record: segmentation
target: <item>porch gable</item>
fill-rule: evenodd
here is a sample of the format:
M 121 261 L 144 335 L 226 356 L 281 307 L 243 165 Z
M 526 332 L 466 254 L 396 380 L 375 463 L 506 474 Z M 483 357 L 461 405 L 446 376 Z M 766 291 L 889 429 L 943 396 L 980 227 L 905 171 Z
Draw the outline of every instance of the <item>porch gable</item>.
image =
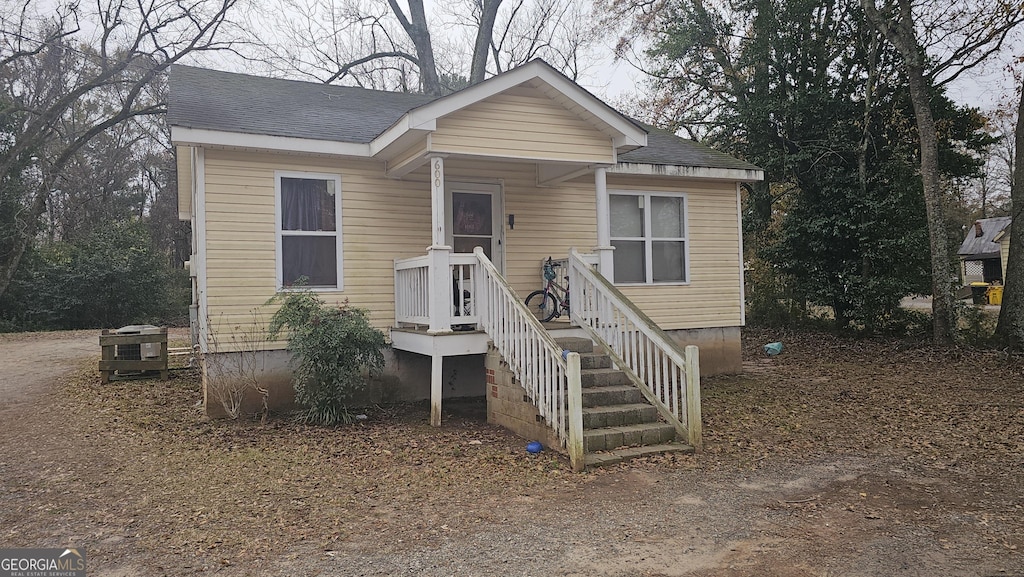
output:
M 427 148 L 430 152 L 456 154 L 483 157 L 614 165 L 616 156 L 612 134 L 585 120 L 560 104 L 537 88 L 523 84 L 469 105 L 437 120 L 436 129 L 429 135 Z

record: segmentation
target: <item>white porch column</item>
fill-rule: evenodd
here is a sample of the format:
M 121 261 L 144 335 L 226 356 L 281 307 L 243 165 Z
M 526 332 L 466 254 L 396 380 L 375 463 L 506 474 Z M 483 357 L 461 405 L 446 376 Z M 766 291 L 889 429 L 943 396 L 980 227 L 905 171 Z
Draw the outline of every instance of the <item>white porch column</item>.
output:
M 606 167 L 597 167 L 595 172 L 596 209 L 597 217 L 597 246 L 593 248 L 598 257 L 599 271 L 609 282 L 613 282 L 614 276 L 614 265 L 613 254 L 614 248 L 611 244 L 610 235 L 610 212 L 606 178 Z
M 445 197 L 444 156 L 432 156 L 428 158 L 430 163 L 432 214 L 432 246 L 445 246 L 446 241 L 445 228 Z
M 445 186 L 443 157 L 435 156 L 430 158 L 432 217 L 432 244 L 427 248 L 430 262 L 428 286 L 429 294 L 429 334 L 451 333 L 451 311 L 453 295 L 450 261 L 451 247 L 445 244 Z
M 443 355 L 436 352 L 432 355 L 431 364 L 431 370 L 430 425 L 436 427 L 441 425 L 442 391 L 442 379 Z

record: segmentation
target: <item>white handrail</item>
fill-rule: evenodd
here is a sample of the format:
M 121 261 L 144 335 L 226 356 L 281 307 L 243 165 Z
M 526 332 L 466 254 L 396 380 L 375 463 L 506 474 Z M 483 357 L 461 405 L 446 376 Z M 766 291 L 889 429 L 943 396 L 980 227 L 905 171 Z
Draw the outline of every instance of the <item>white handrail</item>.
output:
M 701 423 L 699 393 L 699 364 L 697 347 L 690 345 L 683 354 L 672 339 L 606 279 L 592 268 L 579 253 L 572 249 L 569 258 L 569 270 L 571 294 L 571 314 L 573 321 L 586 331 L 591 338 L 609 351 L 617 367 L 626 372 L 641 391 L 677 429 L 696 450 L 701 446 Z
M 574 467 L 582 467 L 582 450 L 577 456 L 574 447 L 582 447 L 582 439 L 575 443 L 569 438 L 570 430 L 567 404 L 567 386 L 568 366 L 561 349 L 484 254 L 480 247 L 474 251 L 480 263 L 477 290 L 482 327 L 491 338 L 495 347 L 501 354 L 547 424 L 554 429 L 561 442 L 568 445 Z M 575 399 L 573 404 L 579 407 L 579 401 Z

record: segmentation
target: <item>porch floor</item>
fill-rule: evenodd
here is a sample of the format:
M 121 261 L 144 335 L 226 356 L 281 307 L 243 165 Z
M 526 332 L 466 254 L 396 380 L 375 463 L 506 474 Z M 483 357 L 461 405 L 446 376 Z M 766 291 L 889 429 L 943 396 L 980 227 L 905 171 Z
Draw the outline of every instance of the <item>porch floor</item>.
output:
M 431 334 L 425 325 L 391 328 L 392 346 L 397 349 L 427 355 L 454 356 L 486 353 L 490 338 L 485 331 L 473 328 L 469 330 L 454 330 L 449 333 Z M 556 337 L 586 336 L 583 330 L 570 324 L 568 319 L 560 319 L 542 323 L 543 328 Z
M 430 356 L 454 356 L 478 354 L 487 353 L 489 338 L 485 332 L 480 330 L 456 331 L 450 333 L 430 334 L 425 327 L 419 328 L 402 328 L 391 328 L 391 337 L 392 345 L 395 349 L 407 351 Z

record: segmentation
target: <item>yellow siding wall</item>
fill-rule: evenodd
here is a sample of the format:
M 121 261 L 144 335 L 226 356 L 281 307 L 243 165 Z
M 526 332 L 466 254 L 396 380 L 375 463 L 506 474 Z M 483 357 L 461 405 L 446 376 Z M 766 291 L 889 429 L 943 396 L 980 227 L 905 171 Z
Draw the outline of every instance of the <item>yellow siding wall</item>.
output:
M 512 286 L 522 297 L 541 287 L 541 261 L 548 256 L 564 257 L 571 246 L 588 253 L 596 243 L 596 200 L 593 180 L 567 184 L 556 188 L 538 188 L 535 164 L 487 163 L 448 159 L 445 163 L 445 171 L 448 179 L 487 182 L 501 182 L 504 194 L 504 214 L 515 214 L 515 229 L 509 230 L 506 217 L 502 224 L 505 230 L 505 276 Z
M 690 265 L 690 284 L 683 286 L 625 286 L 620 289 L 664 329 L 740 326 L 742 321 L 738 215 L 736 184 L 731 182 L 672 181 L 667 179 L 632 179 L 619 175 L 609 175 L 608 186 L 610 192 L 618 190 L 687 192 L 688 218 L 687 216 Z
M 614 154 L 610 137 L 597 130 L 534 88 L 518 87 L 467 107 L 438 120 L 436 131 L 430 135 L 430 149 L 435 152 L 462 153 L 475 155 L 529 159 L 548 159 L 608 163 L 613 162 Z
M 382 163 L 353 160 L 343 161 L 310 157 L 207 150 L 206 155 L 207 283 L 208 317 L 213 330 L 217 332 L 220 348 L 230 348 L 231 335 L 251 325 L 251 310 L 259 307 L 266 322 L 273 313 L 274 308 L 261 306 L 275 293 L 276 268 L 274 204 L 275 170 L 336 173 L 341 175 L 344 290 L 319 293 L 328 302 L 340 303 L 347 298 L 354 306 L 370 309 L 372 322 L 381 329 L 393 324 L 393 259 L 422 255 L 430 240 L 430 201 L 428 188 L 384 179 Z
M 608 175 L 608 190 L 687 192 L 691 283 L 683 286 L 624 286 L 621 290 L 664 329 L 740 326 L 742 322 L 739 249 L 738 209 L 735 183 Z M 571 246 L 588 253 L 596 244 L 596 202 L 593 177 L 583 177 L 555 187 L 541 188 L 536 187 L 536 170 L 533 164 L 493 164 L 449 159 L 445 164 L 446 178 L 486 181 L 500 175 L 504 192 L 505 214 L 515 214 L 515 229 L 510 231 L 505 221 L 505 276 L 522 298 L 541 285 L 541 261 L 548 256 L 564 257 Z
M 423 255 L 430 240 L 430 198 L 426 167 L 419 168 L 404 181 L 386 180 L 381 162 L 207 150 L 205 176 L 207 236 L 207 317 L 222 349 L 231 349 L 231 338 L 252 324 L 252 310 L 259 307 L 265 322 L 275 309 L 262 306 L 275 292 L 274 170 L 336 173 L 341 175 L 344 291 L 320 293 L 330 303 L 349 299 L 352 305 L 369 309 L 373 324 L 382 330 L 394 324 L 393 259 Z M 624 287 L 624 292 L 665 329 L 738 326 L 741 321 L 736 193 L 734 184 L 662 179 L 631 180 L 619 175 L 609 175 L 609 190 L 683 191 L 688 193 L 691 285 L 685 286 Z M 536 166 L 531 163 L 491 163 L 450 158 L 444 163 L 447 181 L 502 183 L 505 214 L 515 214 L 515 229 L 510 231 L 504 218 L 505 275 L 521 297 L 540 287 L 540 265 L 542 258 L 564 256 L 572 246 L 586 253 L 596 244 L 596 202 L 592 177 L 581 178 L 549 189 L 536 187 Z

